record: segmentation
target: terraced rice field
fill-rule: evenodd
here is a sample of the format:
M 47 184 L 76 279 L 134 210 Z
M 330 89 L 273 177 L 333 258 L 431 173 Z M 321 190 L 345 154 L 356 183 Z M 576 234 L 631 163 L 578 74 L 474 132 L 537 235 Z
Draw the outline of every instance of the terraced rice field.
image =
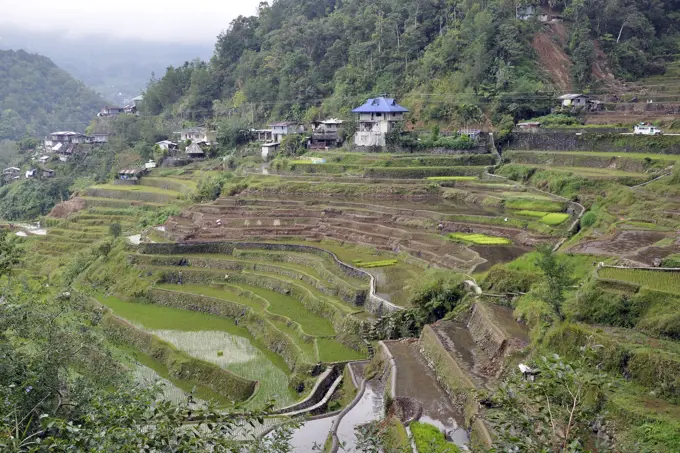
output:
M 195 206 L 180 216 L 169 219 L 165 226 L 167 238 L 174 241 L 248 241 L 286 243 L 293 242 L 312 245 L 331 240 L 346 245 L 355 245 L 369 251 L 373 257 L 355 256 L 347 252 L 344 261 L 350 263 L 356 259 L 367 262 L 394 259 L 395 255 L 406 254 L 409 262 L 422 268 L 431 265 L 467 271 L 485 260 L 464 245 L 449 241 L 442 231 L 461 223 L 470 224 L 473 231 L 478 224 L 488 231 L 498 226 L 505 234 L 531 236 L 531 229 L 535 227 L 544 233 L 550 229 L 546 225 L 518 216 L 513 219 L 510 211 L 494 213 L 481 207 L 453 201 L 439 200 L 417 202 L 406 200 L 360 200 L 345 198 L 308 199 L 304 197 L 282 198 L 270 196 L 266 198 L 239 197 L 218 199 L 213 203 Z M 517 208 L 560 212 L 564 206 L 549 199 L 527 196 L 519 198 L 520 193 L 513 193 L 517 198 L 509 203 Z
M 339 333 L 331 320 L 353 315 L 365 317 L 362 308 L 351 301 L 359 294 L 367 294 L 368 282 L 347 277 L 327 262 L 312 254 L 295 253 L 285 254 L 287 258 L 301 263 L 310 258 L 309 266 L 295 263 L 278 262 L 284 254 L 247 249 L 235 251 L 233 255 L 207 254 L 157 255 L 134 255 L 135 261 L 145 269 L 164 274 L 166 283 L 157 284 L 156 288 L 180 294 L 190 294 L 228 301 L 263 315 L 279 330 L 291 338 L 304 353 L 311 363 L 319 361 L 331 362 L 362 358 L 362 354 L 333 339 Z M 247 255 L 247 261 L 238 257 Z
M 669 293 L 680 294 L 680 273 L 676 272 L 655 271 L 651 270 L 630 269 L 604 268 L 597 272 L 601 278 L 625 281 L 637 284 L 650 289 Z
M 288 387 L 288 368 L 280 357 L 257 343 L 247 331 L 236 326 L 233 321 L 220 317 L 156 305 L 127 302 L 111 297 L 99 297 L 99 301 L 113 310 L 115 314 L 141 327 L 189 354 L 202 360 L 214 363 L 240 376 L 259 382 L 259 391 L 248 403 L 253 407 L 261 406 L 271 399 L 276 399 L 278 405 L 284 406 L 293 402 L 294 398 Z

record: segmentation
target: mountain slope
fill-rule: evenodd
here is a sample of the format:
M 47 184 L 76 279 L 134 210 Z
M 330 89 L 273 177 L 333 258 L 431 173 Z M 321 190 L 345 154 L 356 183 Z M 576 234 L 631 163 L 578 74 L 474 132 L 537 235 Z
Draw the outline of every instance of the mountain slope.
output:
M 51 60 L 43 56 L 20 51 L 0 51 L 0 139 L 19 139 L 25 136 L 41 136 L 51 131 L 60 129 L 83 130 L 106 102 L 93 91 L 54 64 Z
M 677 51 L 678 26 L 671 16 L 675 6 L 671 0 L 659 1 L 650 9 L 643 0 L 605 0 L 595 3 L 567 2 L 552 6 L 564 19 L 563 36 L 553 45 L 565 61 L 556 79 L 542 69 L 545 65 L 531 45 L 534 37 L 546 28 L 535 16 L 520 21 L 516 4 L 505 0 L 454 2 L 439 0 L 322 0 L 277 0 L 270 6 L 263 2 L 256 16 L 237 18 L 217 40 L 214 58 L 208 63 L 194 63 L 171 69 L 149 87 L 146 98 L 146 113 L 173 115 L 200 121 L 213 116 L 228 116 L 243 123 L 256 123 L 275 118 L 302 119 L 326 114 L 347 116 L 350 109 L 370 96 L 386 92 L 400 98 L 405 105 L 418 112 L 417 118 L 424 125 L 434 122 L 451 125 L 484 124 L 483 116 L 497 123 L 510 115 L 517 119 L 550 108 L 550 94 L 567 88 L 582 90 L 607 89 L 610 71 L 625 81 L 664 71 L 666 59 Z M 542 41 L 553 39 L 548 31 Z

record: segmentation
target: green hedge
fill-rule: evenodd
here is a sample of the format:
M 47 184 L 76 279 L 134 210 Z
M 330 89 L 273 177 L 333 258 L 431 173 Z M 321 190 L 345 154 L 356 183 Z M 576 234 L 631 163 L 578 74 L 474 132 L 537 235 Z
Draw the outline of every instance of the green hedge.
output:
M 246 401 L 256 390 L 256 382 L 244 379 L 216 365 L 192 357 L 168 343 L 159 339 L 153 335 L 138 328 L 107 311 L 100 321 L 100 325 L 109 340 L 115 343 L 130 345 L 142 351 L 165 365 L 173 378 L 197 382 L 236 401 Z

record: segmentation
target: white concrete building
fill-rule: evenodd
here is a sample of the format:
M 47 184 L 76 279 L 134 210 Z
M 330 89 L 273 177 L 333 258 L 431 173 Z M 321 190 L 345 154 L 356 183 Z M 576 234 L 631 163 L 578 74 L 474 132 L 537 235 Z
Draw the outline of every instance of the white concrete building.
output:
M 354 141 L 356 146 L 377 146 L 384 147 L 386 144 L 386 134 L 393 130 L 395 124 L 403 122 L 404 116 L 409 110 L 401 106 L 392 98 L 379 97 L 372 99 L 368 99 L 366 103 L 352 111 L 358 116 L 358 121 L 357 130 L 355 134 Z

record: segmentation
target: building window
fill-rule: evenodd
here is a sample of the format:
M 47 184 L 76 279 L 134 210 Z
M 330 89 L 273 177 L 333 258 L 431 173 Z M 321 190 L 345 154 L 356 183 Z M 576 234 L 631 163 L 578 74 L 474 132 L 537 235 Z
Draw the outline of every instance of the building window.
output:
M 380 113 L 376 113 L 376 117 L 380 117 L 383 115 Z

